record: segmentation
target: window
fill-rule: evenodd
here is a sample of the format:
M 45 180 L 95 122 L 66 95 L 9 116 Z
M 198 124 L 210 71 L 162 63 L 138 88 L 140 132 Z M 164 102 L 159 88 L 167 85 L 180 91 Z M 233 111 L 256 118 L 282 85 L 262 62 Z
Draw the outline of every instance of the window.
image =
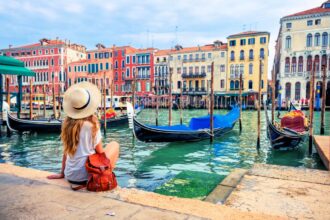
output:
M 230 40 L 230 46 L 236 46 L 236 40 Z
M 88 56 L 88 59 L 91 59 L 91 54 L 88 54 L 87 58 Z
M 251 62 L 249 65 L 249 74 L 253 74 L 253 64 Z
M 286 83 L 285 86 L 285 98 L 289 99 L 290 101 L 291 97 L 291 83 Z
M 212 58 L 212 53 L 208 53 L 208 58 Z
M 99 58 L 98 57 L 98 53 L 95 53 L 94 56 L 95 59 Z
M 301 84 L 300 82 L 296 82 L 295 85 L 295 100 L 300 100 L 300 96 Z
M 100 70 L 103 70 L 103 63 L 100 63 Z
M 121 67 L 124 68 L 125 66 L 125 61 L 123 59 L 122 62 Z
M 286 57 L 285 62 L 285 73 L 289 73 L 290 71 L 290 58 L 288 57 Z
M 136 57 L 134 55 L 132 58 L 132 62 L 135 63 L 136 61 Z
M 105 52 L 104 54 L 104 58 L 109 58 L 109 52 Z
M 249 59 L 252 60 L 254 59 L 254 53 L 253 49 L 250 49 L 249 54 Z
M 246 45 L 246 39 L 241 39 L 240 42 L 241 47 L 242 46 Z
M 231 65 L 230 68 L 230 74 L 232 78 L 234 74 L 234 65 Z
M 244 73 L 244 64 L 241 64 L 240 67 L 240 75 L 242 75 L 243 77 Z
M 241 50 L 240 53 L 240 60 L 244 60 L 244 50 Z
M 292 28 L 292 23 L 286 23 L 286 28 Z
M 298 71 L 299 73 L 303 72 L 303 58 L 301 55 L 298 60 Z
M 260 44 L 265 44 L 267 41 L 266 37 L 261 37 L 260 40 Z
M 297 70 L 297 62 L 296 57 L 293 57 L 292 60 L 291 72 L 295 73 Z
M 221 56 L 222 58 L 225 57 L 225 52 L 221 52 Z
M 180 74 L 181 74 L 181 67 L 178 67 L 177 69 L 177 73 Z
M 320 34 L 318 33 L 316 33 L 314 37 L 315 37 L 315 46 L 320 46 Z
M 210 72 L 211 72 L 211 65 L 208 65 L 207 67 L 207 71 Z
M 103 59 L 103 55 L 105 55 L 103 53 L 99 53 L 99 58 L 102 59 Z
M 183 67 L 183 74 L 186 74 L 187 72 L 187 67 Z
M 178 81 L 177 84 L 177 88 L 180 89 L 181 87 L 181 81 Z
M 306 67 L 307 71 L 312 71 L 312 57 L 310 54 L 307 59 L 307 69 Z
M 220 72 L 225 72 L 225 65 L 220 65 Z
M 261 48 L 260 51 L 260 59 L 264 59 L 265 55 L 264 48 Z
M 306 45 L 307 47 L 311 47 L 312 45 L 312 38 L 313 38 L 312 34 L 308 34 L 307 37 L 306 41 Z
M 307 26 L 312 26 L 313 24 L 313 20 L 308 20 L 307 22 Z
M 251 91 L 253 88 L 253 84 L 252 80 L 249 80 L 248 86 Z
M 287 49 L 291 49 L 291 36 L 287 36 L 285 42 L 285 48 Z
M 223 88 L 224 88 L 225 81 L 222 79 L 220 82 L 220 87 Z
M 201 73 L 205 73 L 206 71 L 205 70 L 205 66 L 202 66 L 201 69 Z
M 321 19 L 316 19 L 315 21 L 315 25 L 320 25 L 321 23 Z
M 327 47 L 328 43 L 328 33 L 326 32 L 325 31 L 322 35 L 322 47 Z
M 179 60 L 181 60 L 181 55 L 178 55 L 177 58 Z
M 109 63 L 106 63 L 106 70 L 109 70 Z
M 230 90 L 234 90 L 235 88 L 235 83 L 232 79 L 230 82 Z
M 320 64 L 319 66 L 320 62 L 319 55 L 316 55 L 314 59 L 315 65 L 315 70 L 316 72 L 320 71 Z
M 250 45 L 254 45 L 255 43 L 255 38 L 249 38 L 248 41 L 249 46 Z
M 235 52 L 233 51 L 231 51 L 231 59 L 230 57 L 231 61 L 233 61 L 235 60 Z
M 190 54 L 189 57 L 189 61 L 192 61 L 193 59 L 193 54 Z

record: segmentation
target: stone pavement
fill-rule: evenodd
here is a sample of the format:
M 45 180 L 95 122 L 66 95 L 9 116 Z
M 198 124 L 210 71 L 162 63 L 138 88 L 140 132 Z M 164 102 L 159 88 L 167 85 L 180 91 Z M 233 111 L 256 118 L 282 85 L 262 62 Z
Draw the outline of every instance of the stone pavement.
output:
M 235 189 L 226 200 L 225 205 L 245 211 L 258 212 L 273 215 L 288 217 L 291 219 L 330 219 L 330 172 L 326 171 L 270 165 L 260 164 L 255 164 L 242 179 Z
M 64 180 L 49 180 L 45 178 L 50 173 L 42 171 L 19 167 L 7 164 L 0 164 L 0 220 L 11 219 L 158 219 L 183 219 L 187 220 L 200 219 L 284 219 L 275 216 L 258 213 L 243 211 L 221 205 L 217 205 L 197 200 L 170 197 L 134 189 L 118 189 L 112 192 L 93 193 L 82 190 L 77 192 L 72 191 Z M 115 216 L 106 215 L 111 212 L 115 213 Z

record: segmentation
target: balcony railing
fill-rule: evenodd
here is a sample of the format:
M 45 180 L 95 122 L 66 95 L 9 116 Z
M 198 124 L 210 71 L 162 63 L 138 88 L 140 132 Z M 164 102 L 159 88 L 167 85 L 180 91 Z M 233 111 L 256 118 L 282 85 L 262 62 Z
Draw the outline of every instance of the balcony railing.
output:
M 150 75 L 137 75 L 137 77 L 135 78 L 140 79 L 149 79 L 150 77 Z
M 205 62 L 206 59 L 204 58 L 191 58 L 187 59 L 183 59 L 183 62 Z
M 182 74 L 182 78 L 202 78 L 206 77 L 206 73 L 204 72 L 202 73 L 193 73 L 185 74 L 187 73 Z
M 201 95 L 206 94 L 206 91 L 205 87 L 194 87 L 196 88 L 192 87 L 188 88 L 183 87 L 183 93 L 190 94 Z

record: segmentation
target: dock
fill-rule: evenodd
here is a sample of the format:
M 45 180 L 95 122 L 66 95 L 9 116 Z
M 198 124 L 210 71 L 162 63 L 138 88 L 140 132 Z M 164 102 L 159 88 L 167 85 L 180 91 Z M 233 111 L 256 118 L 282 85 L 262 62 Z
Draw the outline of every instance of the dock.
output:
M 236 208 L 242 211 L 247 211 L 285 217 L 291 219 L 330 219 L 330 172 L 321 170 L 310 169 L 261 164 L 255 164 L 244 176 L 226 200 L 224 204 L 229 207 Z
M 96 193 L 83 190 L 74 192 L 70 188 L 69 184 L 63 179 L 57 180 L 49 180 L 45 177 L 52 173 L 6 164 L 0 164 L 0 189 L 1 193 L 0 202 L 0 219 L 95 219 L 168 219 L 187 220 L 210 219 L 261 219 L 286 219 L 286 218 L 260 213 L 256 213 L 249 211 L 243 211 L 223 205 L 218 205 L 194 199 L 187 199 L 161 195 L 136 189 L 119 188 L 110 192 L 104 192 Z
M 314 142 L 314 144 L 319 155 L 323 163 L 328 170 L 330 170 L 330 136 L 321 136 L 315 135 L 313 136 Z

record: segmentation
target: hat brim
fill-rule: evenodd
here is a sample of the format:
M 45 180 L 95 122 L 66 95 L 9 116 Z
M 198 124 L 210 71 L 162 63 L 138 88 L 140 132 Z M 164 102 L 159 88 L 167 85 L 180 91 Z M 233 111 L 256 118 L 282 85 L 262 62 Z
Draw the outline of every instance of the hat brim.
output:
M 101 93 L 97 86 L 91 83 L 87 82 L 80 82 L 82 83 L 75 84 L 68 88 L 64 95 L 63 102 L 63 109 L 67 116 L 74 119 L 80 119 L 88 117 L 94 114 L 97 110 L 101 103 Z M 68 98 L 71 94 L 74 89 L 76 89 L 77 88 L 81 88 L 85 89 L 89 92 L 90 96 L 90 99 L 89 103 L 84 109 L 78 110 L 73 107 L 71 102 L 67 101 L 69 100 Z

